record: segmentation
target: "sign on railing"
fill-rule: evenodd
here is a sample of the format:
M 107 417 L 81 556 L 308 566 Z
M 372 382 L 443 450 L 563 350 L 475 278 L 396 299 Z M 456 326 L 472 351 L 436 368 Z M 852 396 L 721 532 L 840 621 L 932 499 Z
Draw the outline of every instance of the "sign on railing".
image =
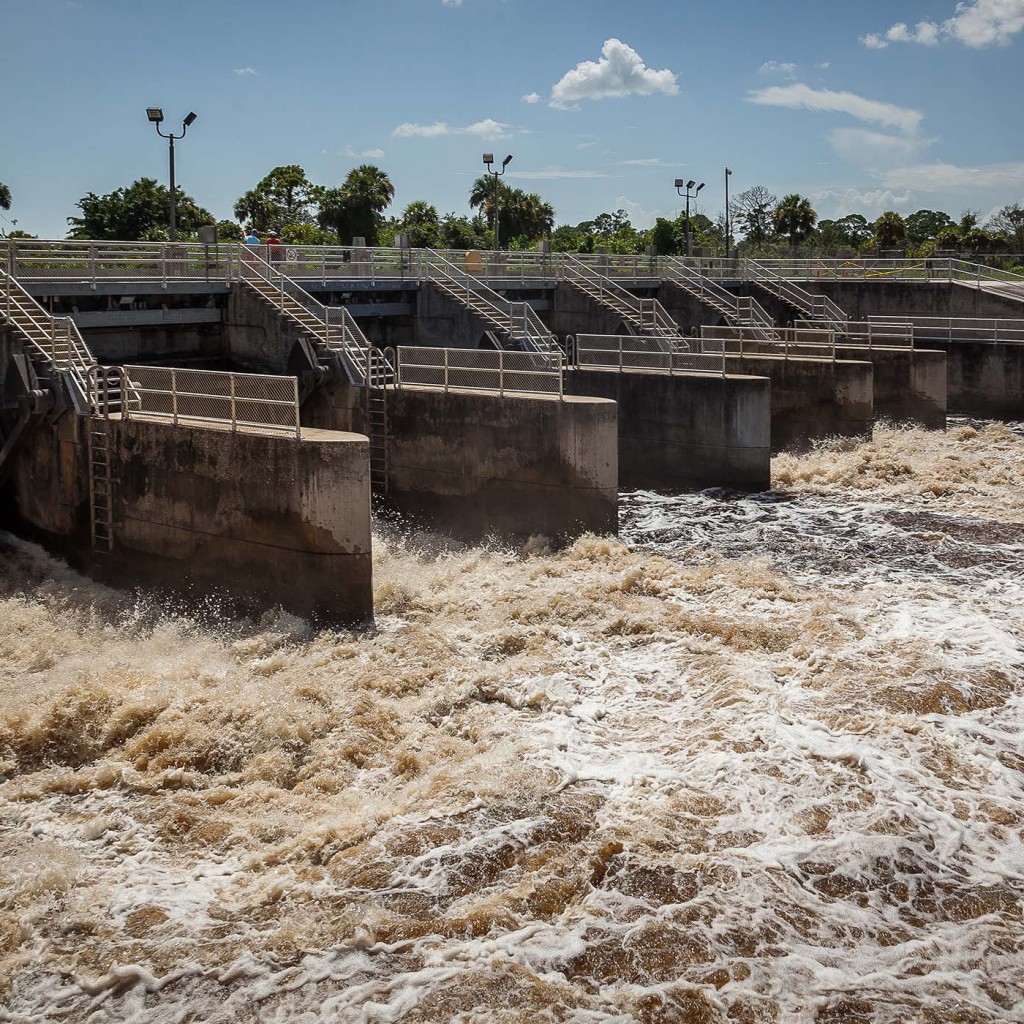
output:
M 664 371 L 670 374 L 698 372 L 725 375 L 725 349 L 716 354 L 691 351 L 667 350 L 659 345 L 657 338 L 623 335 L 597 335 L 579 334 L 572 345 L 576 364 L 581 369 L 590 368 L 613 369 L 620 371 L 633 370 Z
M 422 386 L 442 388 L 446 391 L 486 391 L 501 394 L 538 394 L 563 396 L 562 360 L 560 354 L 538 352 L 412 347 L 398 347 L 397 352 L 397 386 Z
M 193 426 L 202 426 L 265 434 L 288 435 L 300 439 L 298 380 L 292 377 L 148 366 L 126 365 L 123 369 L 122 394 L 123 414 L 126 419 L 151 419 Z

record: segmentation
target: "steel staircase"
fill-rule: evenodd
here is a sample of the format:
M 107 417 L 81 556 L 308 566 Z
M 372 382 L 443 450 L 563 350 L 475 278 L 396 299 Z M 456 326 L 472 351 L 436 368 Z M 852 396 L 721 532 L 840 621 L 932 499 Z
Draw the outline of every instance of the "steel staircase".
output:
M 665 351 L 686 352 L 689 348 L 678 325 L 669 315 L 657 299 L 640 299 L 610 278 L 606 277 L 572 254 L 562 254 L 562 264 L 565 280 L 596 302 L 613 311 L 620 317 L 627 332 L 636 335 L 663 339 Z
M 538 315 L 528 303 L 510 301 L 436 251 L 427 249 L 423 251 L 421 262 L 421 277 L 436 285 L 440 290 L 472 312 L 485 323 L 487 332 L 497 339 L 501 348 L 524 351 L 531 351 L 561 355 L 561 349 Z
M 113 493 L 115 480 L 112 473 L 110 415 L 122 411 L 121 369 L 99 370 L 73 319 L 52 316 L 11 276 L 0 269 L 0 315 L 14 328 L 30 356 L 64 378 L 70 392 L 72 404 L 85 423 L 89 478 L 91 539 L 94 554 L 109 555 L 114 547 Z
M 821 324 L 831 331 L 842 334 L 849 330 L 849 320 L 847 314 L 832 300 L 826 296 L 812 293 L 796 283 L 783 277 L 780 273 L 769 266 L 756 260 L 744 259 L 745 276 L 804 313 L 808 320 Z
M 331 353 L 340 359 L 352 382 L 360 387 L 370 385 L 368 364 L 376 360 L 373 371 L 382 387 L 394 382 L 394 369 L 381 353 L 373 348 L 346 308 L 323 305 L 295 282 L 250 249 L 243 249 L 239 265 L 239 277 L 269 306 L 303 330 L 320 354 Z
M 776 342 L 780 340 L 771 317 L 752 297 L 736 296 L 677 257 L 664 257 L 665 275 L 667 279 L 723 316 L 730 325 L 748 329 L 755 340 Z

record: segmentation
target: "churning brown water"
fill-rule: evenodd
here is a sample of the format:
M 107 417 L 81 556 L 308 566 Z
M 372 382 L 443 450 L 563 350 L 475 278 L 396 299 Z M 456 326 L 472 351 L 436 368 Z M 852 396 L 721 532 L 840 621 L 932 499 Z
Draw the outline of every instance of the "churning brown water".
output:
M 1024 1008 L 1024 431 L 962 422 L 943 435 L 883 428 L 871 444 L 835 445 L 777 461 L 772 495 L 625 495 L 622 541 L 587 537 L 562 552 L 445 549 L 422 538 L 378 538 L 377 633 L 314 632 L 285 614 L 226 625 L 155 607 L 85 580 L 34 547 L 9 538 L 0 573 L 0 1020 L 83 1022 L 577 1022 L 1021 1022 Z

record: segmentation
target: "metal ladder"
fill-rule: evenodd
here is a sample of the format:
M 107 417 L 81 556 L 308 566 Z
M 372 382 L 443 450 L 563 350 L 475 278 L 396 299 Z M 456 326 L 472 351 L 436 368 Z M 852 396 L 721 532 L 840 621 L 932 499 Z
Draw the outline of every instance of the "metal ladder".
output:
M 388 416 L 386 387 L 369 387 L 365 388 L 366 418 L 367 433 L 370 441 L 370 475 L 371 491 L 376 494 L 387 495 L 389 488 L 388 455 Z
M 114 482 L 112 473 L 110 415 L 112 411 L 121 411 L 122 371 L 117 367 L 106 368 L 97 366 L 90 373 L 94 412 L 84 418 L 87 435 L 90 499 L 90 518 L 92 551 L 98 555 L 110 555 L 114 548 L 113 493 Z

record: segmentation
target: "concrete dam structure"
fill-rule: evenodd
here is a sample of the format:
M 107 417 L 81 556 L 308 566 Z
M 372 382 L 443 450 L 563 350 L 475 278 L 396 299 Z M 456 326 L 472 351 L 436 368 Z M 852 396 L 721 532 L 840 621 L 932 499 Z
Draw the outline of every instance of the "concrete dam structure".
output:
M 829 266 L 534 253 L 440 253 L 427 250 L 288 247 L 274 261 L 266 250 L 219 246 L 5 240 L 0 249 L 0 512 L 4 524 L 101 575 L 202 592 L 211 588 L 329 620 L 362 621 L 372 616 L 371 504 L 461 540 L 545 537 L 559 544 L 585 532 L 616 532 L 619 488 L 674 490 L 718 486 L 757 491 L 770 487 L 770 454 L 833 435 L 864 436 L 878 415 L 941 429 L 947 409 L 1018 415 L 1024 403 L 1019 357 L 1024 349 L 1024 293 L 1018 281 L 985 277 L 974 266 L 888 266 L 881 281 L 876 260 L 831 275 Z

